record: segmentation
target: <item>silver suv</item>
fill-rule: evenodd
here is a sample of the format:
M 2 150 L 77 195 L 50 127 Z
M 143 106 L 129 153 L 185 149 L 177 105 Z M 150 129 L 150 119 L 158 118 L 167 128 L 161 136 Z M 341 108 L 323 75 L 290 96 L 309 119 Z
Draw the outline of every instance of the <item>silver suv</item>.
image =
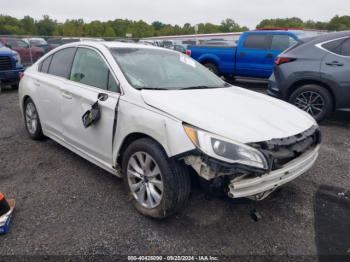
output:
M 327 117 L 335 110 L 350 111 L 350 30 L 345 32 L 331 33 L 319 37 L 307 39 L 295 45 L 280 55 L 275 62 L 274 72 L 269 80 L 268 94 L 290 102 L 313 116 L 317 121 L 321 121 Z

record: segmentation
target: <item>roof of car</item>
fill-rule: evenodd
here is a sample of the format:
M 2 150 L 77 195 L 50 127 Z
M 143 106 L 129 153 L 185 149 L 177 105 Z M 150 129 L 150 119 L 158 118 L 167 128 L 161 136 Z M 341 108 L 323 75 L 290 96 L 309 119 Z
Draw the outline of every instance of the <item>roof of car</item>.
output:
M 154 49 L 162 49 L 170 51 L 172 50 L 157 47 L 155 46 L 146 45 L 141 43 L 129 43 L 113 41 L 84 41 L 82 42 L 75 42 L 64 45 L 62 46 L 78 46 L 85 45 L 95 47 L 99 47 L 104 46 L 108 48 L 135 48 Z
M 333 32 L 318 36 L 314 38 L 315 40 L 320 42 L 334 39 L 343 37 L 350 36 L 350 31 L 343 31 L 339 32 Z

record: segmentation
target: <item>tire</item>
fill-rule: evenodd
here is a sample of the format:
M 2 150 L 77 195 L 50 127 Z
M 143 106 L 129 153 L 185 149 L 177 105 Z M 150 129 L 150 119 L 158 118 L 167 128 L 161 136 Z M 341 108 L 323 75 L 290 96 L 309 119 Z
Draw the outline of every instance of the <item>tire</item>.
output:
M 34 140 L 40 140 L 44 138 L 44 136 L 42 130 L 40 119 L 35 105 L 32 99 L 31 98 L 27 98 L 24 103 L 24 117 L 25 125 L 28 135 Z
M 186 165 L 181 162 L 169 159 L 160 145 L 150 138 L 142 138 L 131 143 L 123 154 L 122 161 L 122 173 L 125 185 L 132 200 L 134 206 L 138 212 L 145 216 L 158 219 L 163 219 L 175 213 L 182 207 L 189 197 L 191 189 L 191 185 L 190 176 Z M 141 173 L 141 161 L 146 162 L 153 164 L 145 165 L 150 168 L 143 168 Z M 151 187 L 158 192 L 150 197 Z M 158 165 L 159 171 L 152 174 L 151 165 L 154 172 Z M 133 191 L 130 187 L 139 188 Z M 157 185 L 162 182 L 162 191 L 160 186 Z M 133 168 L 136 164 L 137 168 Z M 155 176 L 156 173 L 160 174 Z
M 333 106 L 334 104 L 332 96 L 328 90 L 321 86 L 313 84 L 309 84 L 300 87 L 293 92 L 289 98 L 289 102 L 298 107 L 304 111 L 308 112 L 310 115 L 314 117 L 316 121 L 321 122 L 326 118 L 330 116 L 333 111 Z
M 202 64 L 210 71 L 217 75 L 219 75 L 219 72 L 217 66 L 213 63 L 210 62 Z

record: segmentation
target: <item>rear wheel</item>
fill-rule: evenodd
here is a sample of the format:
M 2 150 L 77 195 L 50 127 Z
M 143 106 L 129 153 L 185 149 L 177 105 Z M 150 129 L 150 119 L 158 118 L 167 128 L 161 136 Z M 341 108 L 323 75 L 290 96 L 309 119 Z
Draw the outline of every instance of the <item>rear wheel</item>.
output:
M 209 62 L 207 63 L 202 64 L 210 71 L 217 75 L 219 75 L 219 72 L 217 66 L 214 64 Z
M 30 137 L 35 140 L 39 140 L 43 138 L 44 138 L 44 136 L 42 130 L 39 116 L 35 105 L 31 98 L 27 98 L 25 101 L 24 106 L 24 117 L 26 129 Z
M 122 171 L 125 185 L 132 198 L 133 203 L 138 212 L 146 216 L 154 218 L 164 218 L 173 214 L 183 206 L 189 196 L 191 186 L 189 174 L 186 167 L 183 163 L 171 160 L 167 157 L 160 145 L 154 141 L 148 138 L 143 138 L 134 142 L 128 147 L 123 155 L 122 167 Z
M 329 91 L 323 87 L 317 85 L 311 84 L 302 86 L 294 91 L 290 97 L 289 102 L 293 104 L 304 111 L 305 111 L 315 118 L 315 120 L 319 122 L 323 120 L 331 114 L 333 110 L 333 100 L 331 95 Z

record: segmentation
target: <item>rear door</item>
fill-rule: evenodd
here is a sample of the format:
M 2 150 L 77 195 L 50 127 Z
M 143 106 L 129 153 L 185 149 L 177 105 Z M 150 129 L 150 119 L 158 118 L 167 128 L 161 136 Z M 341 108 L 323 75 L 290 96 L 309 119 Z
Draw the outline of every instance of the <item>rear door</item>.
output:
M 41 62 L 39 66 L 39 72 L 33 80 L 35 85 L 38 90 L 37 94 L 40 101 L 39 106 L 40 104 L 39 113 L 41 118 L 44 131 L 57 139 L 62 140 L 62 135 L 63 131 L 62 128 L 61 113 L 62 91 L 70 72 L 70 68 L 77 48 L 72 47 L 70 48 L 61 49 Z
M 270 36 L 271 38 L 268 51 L 265 58 L 265 70 L 267 71 L 268 77 L 272 74 L 274 62 L 278 55 L 293 45 L 297 43 L 298 40 L 297 40 L 296 36 L 293 36 L 289 34 L 283 34 L 279 33 L 281 34 L 273 34 Z
M 236 69 L 237 75 L 241 76 L 250 77 L 260 77 L 265 78 L 269 76 L 269 72 L 266 66 L 266 57 L 268 53 L 270 46 L 270 37 L 268 34 L 258 33 L 249 33 L 242 35 L 242 39 L 241 39 L 237 49 L 236 60 Z
M 350 109 L 350 37 L 336 40 L 326 43 L 321 46 L 324 49 L 328 51 L 328 53 L 323 59 L 321 65 L 321 77 L 325 79 L 325 81 L 329 81 L 329 83 L 333 88 L 334 93 L 335 91 L 337 102 L 337 107 L 341 109 Z
M 75 55 L 69 79 L 64 86 L 62 91 L 61 115 L 63 130 L 63 135 L 66 142 L 76 149 L 101 163 L 106 166 L 112 167 L 112 145 L 116 108 L 120 95 L 119 85 L 107 61 L 104 57 L 98 50 L 86 47 L 79 47 Z M 101 118 L 89 127 L 85 128 L 82 121 L 82 117 L 100 97 L 101 99 L 98 103 L 100 110 Z

